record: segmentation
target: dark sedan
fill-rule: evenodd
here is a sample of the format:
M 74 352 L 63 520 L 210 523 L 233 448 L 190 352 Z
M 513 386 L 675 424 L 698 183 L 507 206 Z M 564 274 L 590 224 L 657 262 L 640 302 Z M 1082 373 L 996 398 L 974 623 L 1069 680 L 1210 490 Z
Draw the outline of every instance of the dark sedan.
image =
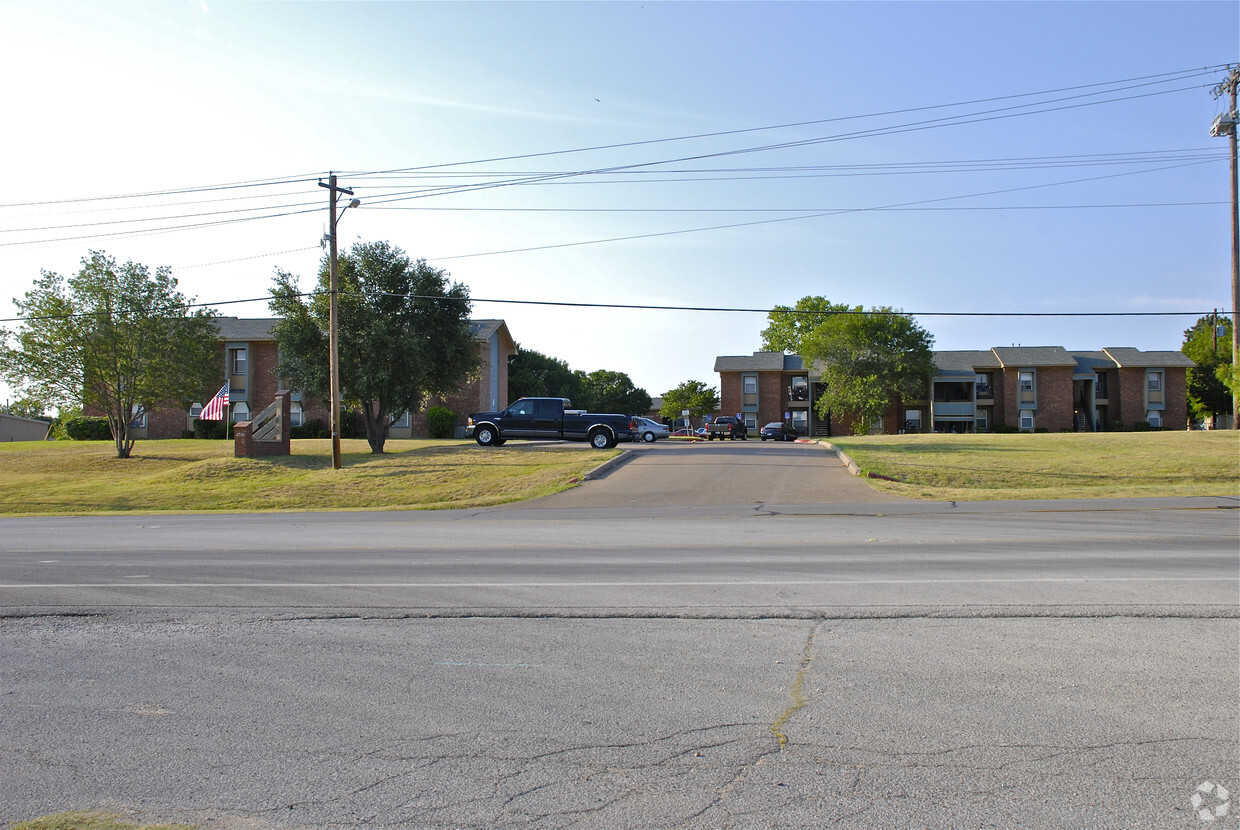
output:
M 797 437 L 797 433 L 791 426 L 776 422 L 772 422 L 767 424 L 760 429 L 760 437 L 762 441 L 769 439 L 784 441 L 795 441 Z

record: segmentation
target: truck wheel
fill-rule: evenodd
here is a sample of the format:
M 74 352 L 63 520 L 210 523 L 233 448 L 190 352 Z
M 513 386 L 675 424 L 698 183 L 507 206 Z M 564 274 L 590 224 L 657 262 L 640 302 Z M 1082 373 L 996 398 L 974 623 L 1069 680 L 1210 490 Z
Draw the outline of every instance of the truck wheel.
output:
M 477 428 L 475 432 L 475 437 L 478 444 L 485 447 L 497 446 L 502 443 L 498 438 L 498 436 L 493 427 L 488 425 L 484 425 Z
M 611 449 L 614 445 L 614 441 L 610 433 L 603 429 L 599 429 L 590 434 L 589 439 L 591 445 L 596 449 Z

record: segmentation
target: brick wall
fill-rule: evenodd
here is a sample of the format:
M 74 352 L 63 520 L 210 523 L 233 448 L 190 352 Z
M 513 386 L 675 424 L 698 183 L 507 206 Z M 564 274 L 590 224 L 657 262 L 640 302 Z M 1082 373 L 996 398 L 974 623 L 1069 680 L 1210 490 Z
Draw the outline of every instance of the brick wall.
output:
M 1163 428 L 1170 430 L 1186 430 L 1188 425 L 1187 402 L 1186 373 L 1185 368 L 1165 368 L 1164 373 L 1165 407 Z
M 1074 428 L 1073 374 L 1075 369 L 1069 367 L 1042 367 L 1037 370 L 1036 378 L 1037 406 L 1035 414 L 1035 428 L 1044 429 L 1055 432 Z
M 1109 414 L 1110 419 L 1120 421 L 1124 430 L 1134 429 L 1136 423 L 1146 419 L 1146 370 L 1142 368 L 1121 368 L 1116 373 L 1119 387 L 1117 395 L 1114 389 L 1111 394 L 1111 410 Z

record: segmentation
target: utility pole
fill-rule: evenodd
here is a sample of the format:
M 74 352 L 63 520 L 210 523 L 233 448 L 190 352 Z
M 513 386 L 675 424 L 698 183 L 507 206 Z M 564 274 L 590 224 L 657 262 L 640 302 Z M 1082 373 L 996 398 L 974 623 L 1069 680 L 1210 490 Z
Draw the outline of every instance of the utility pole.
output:
M 1237 371 L 1240 367 L 1240 320 L 1237 313 L 1240 309 L 1240 206 L 1238 202 L 1237 179 L 1237 87 L 1240 83 L 1240 66 L 1233 66 L 1227 79 L 1213 89 L 1215 99 L 1227 94 L 1230 99 L 1230 108 L 1227 113 L 1216 118 L 1210 133 L 1216 137 L 1228 135 L 1230 144 L 1229 162 L 1230 168 L 1232 258 L 1231 281 L 1232 313 L 1233 425 L 1233 429 L 1240 429 L 1240 385 L 1236 385 Z
M 338 215 L 336 209 L 338 194 L 343 193 L 352 196 L 353 191 L 337 186 L 337 175 L 331 173 L 326 184 L 320 181 L 319 186 L 327 188 L 329 192 L 329 357 L 332 458 L 333 469 L 341 469 L 341 460 L 340 395 L 338 344 L 338 272 L 337 229 Z M 354 199 L 346 208 L 357 204 L 358 200 Z

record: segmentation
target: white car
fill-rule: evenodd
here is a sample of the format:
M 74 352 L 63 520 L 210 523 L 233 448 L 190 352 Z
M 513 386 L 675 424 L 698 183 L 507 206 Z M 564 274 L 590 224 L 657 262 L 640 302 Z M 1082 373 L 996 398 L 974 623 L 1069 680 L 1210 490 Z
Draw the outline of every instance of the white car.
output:
M 634 431 L 632 440 L 647 443 L 651 443 L 660 438 L 666 438 L 669 434 L 669 430 L 667 426 L 647 418 L 638 416 L 635 419 L 638 425 Z

